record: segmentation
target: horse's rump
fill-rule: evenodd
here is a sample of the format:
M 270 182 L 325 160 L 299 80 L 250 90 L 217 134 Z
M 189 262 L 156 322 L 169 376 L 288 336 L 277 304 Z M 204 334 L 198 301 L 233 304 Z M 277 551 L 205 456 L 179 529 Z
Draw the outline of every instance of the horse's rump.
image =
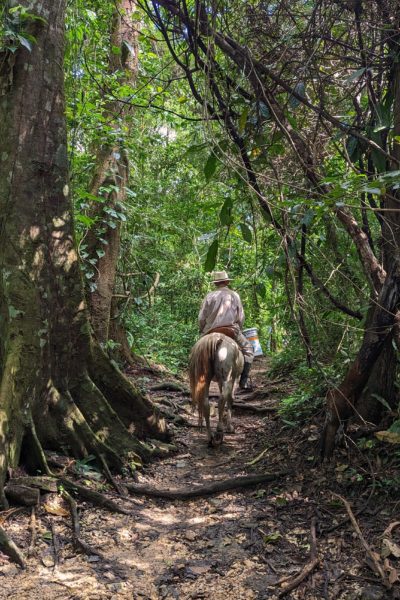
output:
M 221 374 L 218 369 L 218 352 L 223 344 L 226 348 L 226 353 L 223 360 L 227 361 L 231 375 L 235 378 L 240 374 L 237 371 L 240 360 L 240 350 L 236 343 L 230 338 L 220 333 L 211 333 L 204 336 L 198 340 L 192 349 L 189 362 L 189 373 L 191 394 L 193 405 L 197 406 L 199 415 L 199 422 L 202 423 L 203 415 L 203 408 L 205 397 L 210 383 L 214 376 L 216 376 L 220 384 Z

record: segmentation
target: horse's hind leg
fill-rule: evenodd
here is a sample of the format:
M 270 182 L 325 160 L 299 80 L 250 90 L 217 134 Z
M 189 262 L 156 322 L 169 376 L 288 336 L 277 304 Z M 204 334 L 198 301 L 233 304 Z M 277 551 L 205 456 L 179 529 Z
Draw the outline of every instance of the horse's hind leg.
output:
M 214 439 L 211 429 L 210 420 L 210 407 L 208 393 L 208 389 L 206 389 L 203 406 L 203 413 L 205 420 L 207 432 L 208 444 L 212 446 Z
M 229 433 L 233 433 L 235 432 L 231 417 L 232 412 L 233 398 L 233 392 L 234 382 L 230 381 L 223 384 L 223 391 L 222 395 L 224 396 L 226 405 L 226 415 L 225 419 L 226 425 L 226 431 Z

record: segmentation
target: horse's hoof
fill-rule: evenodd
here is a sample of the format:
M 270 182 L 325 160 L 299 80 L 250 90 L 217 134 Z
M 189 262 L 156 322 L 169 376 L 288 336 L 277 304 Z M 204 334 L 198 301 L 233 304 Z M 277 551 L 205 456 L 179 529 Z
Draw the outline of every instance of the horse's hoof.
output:
M 221 431 L 217 431 L 214 437 L 214 446 L 219 446 L 222 444 L 223 440 L 223 432 Z

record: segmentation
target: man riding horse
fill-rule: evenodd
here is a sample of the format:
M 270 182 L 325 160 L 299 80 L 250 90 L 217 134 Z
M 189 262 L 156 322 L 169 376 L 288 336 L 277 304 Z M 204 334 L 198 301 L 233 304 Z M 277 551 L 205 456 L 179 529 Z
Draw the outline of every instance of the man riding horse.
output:
M 213 272 L 213 282 L 216 289 L 205 296 L 199 315 L 199 328 L 202 336 L 213 332 L 222 333 L 235 340 L 243 354 L 244 358 L 244 368 L 239 381 L 239 387 L 243 389 L 250 389 L 249 375 L 254 356 L 253 346 L 241 331 L 244 320 L 244 313 L 242 303 L 239 295 L 228 287 L 231 280 L 225 271 Z

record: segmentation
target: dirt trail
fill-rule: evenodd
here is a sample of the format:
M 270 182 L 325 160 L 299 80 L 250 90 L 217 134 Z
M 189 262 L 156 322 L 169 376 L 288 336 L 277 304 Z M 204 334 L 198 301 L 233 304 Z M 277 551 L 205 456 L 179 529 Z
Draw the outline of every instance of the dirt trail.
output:
M 282 577 L 296 575 L 310 559 L 310 523 L 316 519 L 318 533 L 317 546 L 320 563 L 286 598 L 375 599 L 393 597 L 381 585 L 375 573 L 365 566 L 365 552 L 356 539 L 351 525 L 322 536 L 320 531 L 342 518 L 346 514 L 339 502 L 333 503 L 328 484 L 334 477 L 333 485 L 343 494 L 343 486 L 333 468 L 323 470 L 311 468 L 309 459 L 315 450 L 316 425 L 310 425 L 294 437 L 292 431 L 284 427 L 274 412 L 253 415 L 238 409 L 234 414 L 235 434 L 226 435 L 222 448 L 208 449 L 204 434 L 195 427 L 178 427 L 176 434 L 177 452 L 146 467 L 139 477 L 139 482 L 148 483 L 160 488 L 193 486 L 245 474 L 287 470 L 291 473 L 273 483 L 185 502 L 136 497 L 118 502 L 132 510 L 132 516 L 114 515 L 80 502 L 82 537 L 106 557 L 77 555 L 72 547 L 69 521 L 67 517 L 50 515 L 43 506 L 39 511 L 40 533 L 35 554 L 29 561 L 27 571 L 21 571 L 0 554 L 0 599 L 92 599 L 188 599 L 203 598 L 216 600 L 276 598 L 281 589 L 277 583 Z M 270 390 L 259 406 L 273 406 L 283 389 L 265 379 L 265 362 L 260 362 L 255 370 L 255 381 L 259 389 Z M 29 546 L 29 517 L 24 514 L 7 520 L 7 529 L 21 547 Z M 166 400 L 181 407 L 180 413 L 195 426 L 198 419 L 185 413 L 186 397 L 178 392 L 154 392 L 154 400 Z M 375 504 L 365 510 L 376 530 L 383 530 L 390 520 L 393 511 L 389 502 L 383 511 L 374 516 Z M 52 525 L 59 545 L 58 562 L 55 566 L 51 531 Z M 249 464 L 263 451 L 263 457 L 253 465 Z M 361 503 L 364 498 L 364 488 L 357 493 Z M 363 522 L 368 540 L 368 523 Z

